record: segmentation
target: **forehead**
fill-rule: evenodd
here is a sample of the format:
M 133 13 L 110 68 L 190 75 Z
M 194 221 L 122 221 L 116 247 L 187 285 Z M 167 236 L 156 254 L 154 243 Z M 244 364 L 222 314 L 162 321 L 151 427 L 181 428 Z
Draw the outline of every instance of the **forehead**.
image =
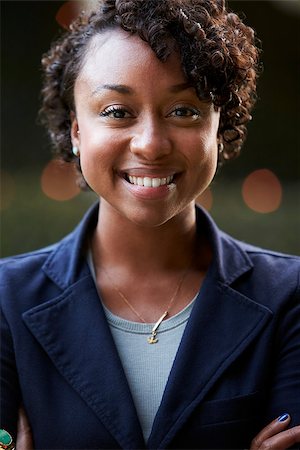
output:
M 122 84 L 127 84 L 130 79 L 136 82 L 140 79 L 141 83 L 153 81 L 163 80 L 172 84 L 182 83 L 186 80 L 181 67 L 180 60 L 180 55 L 174 52 L 167 58 L 166 62 L 160 61 L 148 44 L 136 35 L 132 35 L 120 29 L 110 29 L 94 36 L 89 43 L 78 77 L 78 81 L 84 81 L 92 84 L 100 82 L 113 81 Z

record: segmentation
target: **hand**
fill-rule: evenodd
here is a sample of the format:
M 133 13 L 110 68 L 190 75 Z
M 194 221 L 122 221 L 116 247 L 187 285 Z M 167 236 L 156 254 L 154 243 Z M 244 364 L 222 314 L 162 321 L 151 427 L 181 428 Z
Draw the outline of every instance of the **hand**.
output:
M 26 414 L 23 408 L 20 408 L 19 411 L 18 426 L 16 444 L 16 450 L 33 450 L 33 442 L 31 430 Z
M 282 421 L 276 419 L 264 428 L 252 441 L 250 450 L 287 450 L 292 445 L 300 442 L 300 425 L 287 430 L 285 430 L 291 420 L 289 415 L 286 420 Z M 33 441 L 30 426 L 27 417 L 23 408 L 22 407 L 19 411 L 18 430 L 17 435 L 16 450 L 33 450 Z
M 296 426 L 287 430 L 286 428 L 290 422 L 291 418 L 288 414 L 284 414 L 270 423 L 263 429 L 259 433 L 252 441 L 250 450 L 286 450 L 294 444 L 300 443 L 300 426 Z

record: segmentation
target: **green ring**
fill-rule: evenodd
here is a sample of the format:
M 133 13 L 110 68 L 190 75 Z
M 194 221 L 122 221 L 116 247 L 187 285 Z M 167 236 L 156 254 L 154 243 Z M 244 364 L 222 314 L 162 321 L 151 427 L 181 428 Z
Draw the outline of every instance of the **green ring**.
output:
M 11 435 L 5 430 L 4 429 L 0 429 L 0 444 L 5 445 L 9 445 L 11 444 L 13 440 Z

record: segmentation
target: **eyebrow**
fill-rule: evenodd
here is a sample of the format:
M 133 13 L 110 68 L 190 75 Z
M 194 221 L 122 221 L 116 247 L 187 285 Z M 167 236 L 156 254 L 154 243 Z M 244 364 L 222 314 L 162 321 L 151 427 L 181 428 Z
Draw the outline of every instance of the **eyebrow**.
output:
M 173 93 L 178 93 L 185 90 L 193 88 L 193 85 L 191 83 L 187 82 L 183 83 L 176 85 L 170 87 L 170 92 Z
M 105 85 L 98 86 L 92 93 L 92 95 L 94 95 L 103 90 L 108 90 L 115 91 L 121 94 L 133 94 L 133 89 L 128 86 L 120 84 L 103 84 Z
M 126 85 L 118 84 L 105 84 L 100 86 L 99 86 L 92 92 L 92 96 L 103 90 L 109 90 L 117 92 L 121 94 L 132 95 L 135 91 L 130 87 Z M 194 87 L 188 82 L 184 82 L 170 87 L 169 90 L 172 93 L 178 93 L 188 89 L 190 89 Z

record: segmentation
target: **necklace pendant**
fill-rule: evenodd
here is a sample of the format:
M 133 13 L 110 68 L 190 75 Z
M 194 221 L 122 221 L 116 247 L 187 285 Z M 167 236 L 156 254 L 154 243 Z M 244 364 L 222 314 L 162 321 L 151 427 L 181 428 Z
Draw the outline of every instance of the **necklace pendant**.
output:
M 158 342 L 158 339 L 156 337 L 156 333 L 154 332 L 147 340 L 148 343 L 150 344 L 154 344 Z
M 163 314 L 155 324 L 153 328 L 152 327 L 151 335 L 147 340 L 149 344 L 154 344 L 158 342 L 158 339 L 156 338 L 157 332 L 157 330 L 164 319 L 168 314 L 168 311 L 165 311 Z

